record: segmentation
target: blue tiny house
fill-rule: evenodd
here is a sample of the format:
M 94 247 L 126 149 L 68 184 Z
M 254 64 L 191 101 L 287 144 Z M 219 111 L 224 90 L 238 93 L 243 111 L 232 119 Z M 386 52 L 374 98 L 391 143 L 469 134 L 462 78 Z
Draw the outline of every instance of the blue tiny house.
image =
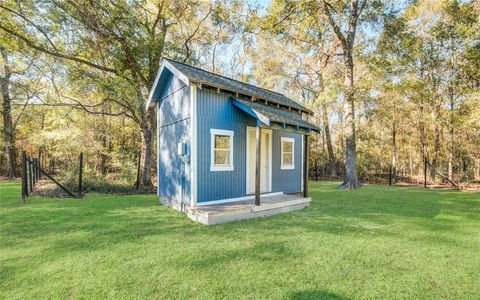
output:
M 253 199 L 258 206 L 263 196 L 303 193 L 306 198 L 307 186 L 306 181 L 308 150 L 307 143 L 309 134 L 320 131 L 318 127 L 304 120 L 303 116 L 312 115 L 312 111 L 281 94 L 250 85 L 172 60 L 164 58 L 148 100 L 147 109 L 157 108 L 158 194 L 163 203 L 184 211 L 188 208 Z

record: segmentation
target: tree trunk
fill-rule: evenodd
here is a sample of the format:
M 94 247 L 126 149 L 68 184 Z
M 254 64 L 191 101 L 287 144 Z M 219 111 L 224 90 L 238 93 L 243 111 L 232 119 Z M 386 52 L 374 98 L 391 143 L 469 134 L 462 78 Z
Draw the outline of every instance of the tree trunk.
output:
M 412 152 L 410 142 L 409 145 L 409 164 L 410 178 L 410 182 L 413 183 L 413 167 L 412 156 Z
M 342 189 L 355 189 L 361 187 L 360 183 L 357 176 L 356 159 L 356 147 L 355 124 L 355 114 L 354 91 L 354 86 L 353 67 L 354 69 L 353 59 L 351 51 L 348 51 L 345 56 L 346 75 L 345 78 L 346 83 L 345 90 L 347 103 L 349 104 L 349 111 L 346 120 L 348 131 L 346 141 L 346 143 L 345 177 L 343 183 L 338 187 Z
M 448 156 L 448 179 L 452 180 L 453 182 L 453 156 L 451 152 L 450 152 Z
M 329 125 L 329 121 L 326 103 L 322 103 L 322 116 L 324 128 L 325 137 L 327 145 L 327 149 L 328 153 L 330 170 L 330 174 L 334 177 L 338 175 L 337 169 L 337 165 L 333 148 L 330 131 Z
M 100 157 L 99 168 L 102 175 L 108 174 L 107 173 L 107 165 L 108 157 L 105 153 L 107 150 L 108 143 L 107 141 L 106 132 L 104 131 L 103 130 L 101 140 L 102 138 L 102 149 L 100 152 Z
M 392 140 L 392 158 L 391 162 L 392 172 L 392 181 L 396 183 L 397 173 L 397 163 L 398 157 L 396 139 L 397 132 L 396 125 L 396 106 L 394 101 L 393 111 Z
M 140 186 L 147 187 L 153 186 L 151 175 L 153 152 L 153 148 L 155 128 L 155 119 L 156 115 L 155 113 L 155 109 L 149 109 L 146 113 L 141 125 L 141 142 L 140 177 Z
M 17 164 L 16 160 L 17 156 L 17 152 L 15 142 L 15 129 L 13 124 L 11 106 L 11 101 L 9 93 L 11 73 L 8 60 L 8 55 L 4 47 L 0 47 L 1 54 L 4 61 L 4 69 L 5 73 L 3 77 L 0 77 L 0 84 L 2 99 L 2 108 L 3 124 L 3 128 L 2 132 L 6 147 L 6 155 L 7 161 L 6 176 L 10 178 L 17 177 L 18 174 L 17 169 Z
M 450 125 L 449 136 L 450 140 L 449 145 L 448 166 L 448 178 L 453 181 L 453 166 L 454 146 L 454 104 L 453 91 L 451 91 L 450 94 Z
M 324 136 L 326 140 L 327 144 L 328 158 L 329 161 L 330 175 L 334 177 L 338 176 L 337 165 L 334 152 L 331 138 L 331 134 L 329 125 L 329 121 L 327 108 L 327 104 L 325 99 L 320 99 L 321 104 L 322 116 L 322 121 L 324 129 Z M 319 94 L 322 94 L 324 91 L 324 85 L 323 74 L 319 73 Z M 323 52 L 323 42 L 322 45 L 322 54 Z
M 342 111 L 342 107 L 337 107 L 338 117 L 339 125 L 338 123 L 339 131 L 337 144 L 338 146 L 338 152 L 337 150 L 338 157 L 341 157 L 345 155 L 345 123 L 345 119 Z
M 440 149 L 440 130 L 441 132 L 439 116 L 440 112 L 440 104 L 436 104 L 435 107 L 435 127 L 434 149 L 433 158 L 431 163 L 433 167 L 432 169 L 431 167 L 431 174 L 430 174 L 432 182 L 436 182 L 436 173 L 435 168 L 438 169 L 438 161 Z
M 426 129 L 425 118 L 425 114 L 424 103 L 422 103 L 420 107 L 420 117 L 419 124 L 420 138 L 420 142 L 422 150 L 422 161 L 419 165 L 419 170 L 420 170 L 419 174 L 423 174 L 423 170 L 425 162 L 425 160 L 429 160 L 428 153 L 428 146 L 426 136 L 427 136 Z M 427 180 L 428 182 L 428 177 Z

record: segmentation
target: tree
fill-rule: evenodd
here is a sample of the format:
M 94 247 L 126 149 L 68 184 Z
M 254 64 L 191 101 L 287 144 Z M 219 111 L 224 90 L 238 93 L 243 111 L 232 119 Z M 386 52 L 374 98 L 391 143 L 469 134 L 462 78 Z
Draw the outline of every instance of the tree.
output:
M 119 111 L 115 112 L 102 112 L 90 110 L 81 105 L 82 101 L 73 99 L 84 111 L 100 114 L 128 116 L 136 123 L 141 133 L 141 186 L 151 186 L 152 155 L 155 127 L 155 113 L 151 110 L 145 110 L 146 99 L 155 79 L 161 57 L 171 54 L 176 58 L 186 61 L 194 58 L 193 43 L 203 24 L 211 12 L 211 5 L 207 6 L 195 1 L 140 1 L 130 4 L 126 1 L 113 2 L 109 1 L 79 2 L 66 0 L 47 2 L 26 1 L 21 3 L 9 2 L 0 5 L 0 9 L 9 16 L 8 21 L 0 22 L 0 29 L 24 45 L 48 55 L 64 60 L 73 85 L 82 83 L 93 88 L 96 94 L 102 94 L 101 102 L 113 102 Z M 170 42 L 169 35 L 175 43 Z
M 349 106 L 349 110 L 346 119 L 348 130 L 346 141 L 345 179 L 339 188 L 346 189 L 355 189 L 361 186 L 357 176 L 356 140 L 355 133 L 355 104 L 354 65 L 354 58 L 353 53 L 357 28 L 359 18 L 366 5 L 367 0 L 353 0 L 350 1 L 347 27 L 345 34 L 341 29 L 343 26 L 339 24 L 340 16 L 335 21 L 334 14 L 335 10 L 329 2 L 323 0 L 323 9 L 329 23 L 341 44 L 343 50 L 345 69 L 345 89 L 344 94 Z
M 342 157 L 355 157 L 355 170 L 347 166 L 350 173 L 366 179 L 385 179 L 390 164 L 398 181 L 423 181 L 423 157 L 427 159 L 452 180 L 467 182 L 480 177 L 480 47 L 478 40 L 480 7 L 473 1 L 446 1 L 424 0 L 409 2 L 386 2 L 371 0 L 367 3 L 342 0 L 273 0 L 264 10 L 250 2 L 235 0 L 208 2 L 192 0 L 78 1 L 65 0 L 43 1 L 5 0 L 0 5 L 0 45 L 5 48 L 9 63 L 0 57 L 0 77 L 5 78 L 5 64 L 11 73 L 7 102 L 1 102 L 12 116 L 2 117 L 3 130 L 10 128 L 10 117 L 15 138 L 9 142 L 33 155 L 41 148 L 54 159 L 58 176 L 66 182 L 77 180 L 71 176 L 76 166 L 73 159 L 80 151 L 85 152 L 86 172 L 90 182 L 108 182 L 110 186 L 130 189 L 137 173 L 136 163 L 142 147 L 143 184 L 147 185 L 156 158 L 151 154 L 154 144 L 155 116 L 144 108 L 146 98 L 162 57 L 166 56 L 283 93 L 301 102 L 316 113 L 315 120 L 324 129 L 321 136 L 312 135 L 312 158 L 330 175 L 336 170 L 343 174 L 343 162 L 337 161 Z M 7 153 L 1 152 L 1 172 L 5 171 Z M 6 139 L 2 139 L 1 148 L 6 149 Z M 356 23 L 352 13 L 356 9 Z
M 5 175 L 10 178 L 14 178 L 18 176 L 17 156 L 18 158 L 17 143 L 18 139 L 17 132 L 23 118 L 26 112 L 27 107 L 43 88 L 39 79 L 34 76 L 32 70 L 35 66 L 36 61 L 36 57 L 30 53 L 26 52 L 20 56 L 15 54 L 16 50 L 13 42 L 6 37 L 0 35 L 4 42 L 0 47 L 0 84 L 2 104 L 2 115 L 3 125 L 1 131 L 2 138 L 5 149 L 6 165 Z
M 17 165 L 16 161 L 17 157 L 16 143 L 16 139 L 13 120 L 10 93 L 10 89 L 12 72 L 8 53 L 4 46 L 0 46 L 0 51 L 3 61 L 3 66 L 4 72 L 3 76 L 0 76 L 0 84 L 2 100 L 2 109 L 3 125 L 2 132 L 5 143 L 6 150 L 7 164 L 6 176 L 12 178 L 17 177 Z
M 330 103 L 335 100 L 336 95 L 330 92 L 329 88 L 332 81 L 332 63 L 336 58 L 336 45 L 333 41 L 327 25 L 322 17 L 321 6 L 316 2 L 276 0 L 272 2 L 267 15 L 262 18 L 261 24 L 257 26 L 256 38 L 258 46 L 252 53 L 252 59 L 254 63 L 252 75 L 253 79 L 262 86 L 280 90 L 294 98 L 301 100 L 320 116 L 323 130 L 322 138 L 326 144 L 326 158 L 331 176 L 337 176 L 337 162 L 333 146 L 333 138 L 331 133 L 329 115 L 332 110 Z M 313 136 L 312 144 L 316 142 L 317 137 Z M 310 159 L 315 159 L 315 152 Z
M 418 166 L 422 169 L 423 159 L 429 159 L 432 166 L 430 174 L 431 180 L 438 178 L 436 169 L 440 169 L 452 180 L 458 165 L 462 144 L 471 144 L 464 139 L 472 132 L 467 130 L 461 134 L 459 128 L 464 127 L 466 114 L 462 107 L 470 102 L 474 95 L 469 76 L 462 75 L 462 67 L 475 65 L 474 61 L 465 60 L 461 58 L 472 50 L 469 36 L 475 31 L 476 18 L 472 4 L 467 2 L 462 4 L 456 1 L 437 2 L 425 0 L 418 2 L 399 13 L 388 16 L 374 54 L 370 57 L 374 63 L 381 93 L 386 95 L 385 100 L 376 107 L 377 111 L 383 111 L 392 100 L 399 104 L 395 106 L 396 120 L 400 118 L 410 120 L 416 125 L 401 129 L 409 132 L 409 145 L 412 138 L 418 139 L 418 149 L 420 153 Z M 417 157 L 411 149 L 406 156 Z M 470 117 L 476 113 L 467 113 Z M 422 20 L 416 25 L 415 20 Z M 399 143 L 395 148 L 402 147 Z M 468 156 L 472 155 L 470 148 Z

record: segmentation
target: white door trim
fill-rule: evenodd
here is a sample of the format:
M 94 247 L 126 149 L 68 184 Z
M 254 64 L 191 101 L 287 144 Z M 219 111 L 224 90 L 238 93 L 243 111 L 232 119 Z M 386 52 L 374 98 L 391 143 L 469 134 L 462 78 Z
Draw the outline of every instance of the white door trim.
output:
M 272 174 L 273 170 L 272 161 L 272 138 L 273 134 L 271 129 L 262 128 L 262 133 L 267 133 L 269 141 L 269 145 L 267 151 L 269 158 L 269 167 L 270 171 L 267 175 L 268 183 L 267 190 L 262 193 L 267 193 L 272 191 Z M 249 153 L 250 145 L 250 141 L 249 136 L 250 132 L 255 132 L 256 127 L 247 126 L 246 131 L 246 182 L 245 188 L 246 192 L 246 196 L 252 194 L 248 189 L 250 178 L 249 173 L 249 169 L 250 151 Z

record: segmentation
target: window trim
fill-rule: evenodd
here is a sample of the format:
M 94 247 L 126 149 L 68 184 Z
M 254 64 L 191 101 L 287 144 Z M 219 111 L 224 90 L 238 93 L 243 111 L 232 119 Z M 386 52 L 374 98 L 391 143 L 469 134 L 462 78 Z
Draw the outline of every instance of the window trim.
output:
M 234 131 L 229 130 L 215 129 L 210 129 L 211 138 L 211 142 L 210 171 L 233 171 L 234 169 L 233 155 L 234 147 L 233 148 L 234 141 L 233 136 L 234 138 Z M 214 164 L 215 150 L 215 136 L 218 135 L 229 136 L 230 140 L 229 148 L 230 154 L 229 166 L 216 165 Z
M 285 137 L 281 137 L 281 170 L 294 170 L 295 168 L 295 139 L 293 138 Z M 284 150 L 283 148 L 284 142 L 291 142 L 292 144 L 292 165 L 285 165 L 284 162 Z

